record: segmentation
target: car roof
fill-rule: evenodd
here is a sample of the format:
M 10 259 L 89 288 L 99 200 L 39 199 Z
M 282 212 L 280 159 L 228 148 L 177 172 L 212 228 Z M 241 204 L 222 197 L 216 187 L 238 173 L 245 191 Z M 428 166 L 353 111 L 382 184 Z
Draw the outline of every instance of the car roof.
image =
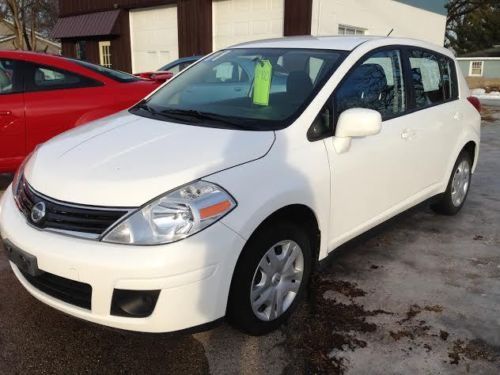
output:
M 259 40 L 237 44 L 228 48 L 290 48 L 313 49 L 325 49 L 351 51 L 363 44 L 372 44 L 377 47 L 385 45 L 393 45 L 397 44 L 412 45 L 429 49 L 448 55 L 452 56 L 451 52 L 443 47 L 430 43 L 415 39 L 383 36 L 373 36 L 360 35 L 356 36 L 298 36 Z
M 16 50 L 4 50 L 0 51 L 0 55 L 9 57 L 32 61 L 45 62 L 56 61 L 60 61 L 64 57 L 57 55 L 41 52 L 28 51 Z
M 335 36 L 295 36 L 291 37 L 287 37 L 252 41 L 238 44 L 229 48 L 299 48 L 322 49 L 330 49 L 350 51 L 360 44 L 376 37 L 358 36 L 353 37 Z

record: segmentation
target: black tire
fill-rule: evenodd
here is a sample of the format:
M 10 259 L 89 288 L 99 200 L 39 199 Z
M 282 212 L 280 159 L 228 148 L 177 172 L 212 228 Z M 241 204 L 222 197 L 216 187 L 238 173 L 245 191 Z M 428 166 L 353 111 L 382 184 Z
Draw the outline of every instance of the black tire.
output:
M 259 229 L 254 233 L 245 246 L 236 265 L 231 286 L 226 314 L 227 321 L 234 327 L 248 334 L 256 336 L 268 333 L 276 329 L 287 320 L 303 297 L 307 286 L 311 271 L 312 261 L 312 253 L 311 240 L 303 229 L 293 223 L 281 222 L 276 222 Z M 277 318 L 267 321 L 262 320 L 253 312 L 250 296 L 250 291 L 252 287 L 252 282 L 259 263 L 267 252 L 276 244 L 285 240 L 292 240 L 301 248 L 304 262 L 301 284 L 293 301 L 287 309 Z
M 460 154 L 453 168 L 451 176 L 450 176 L 446 191 L 440 195 L 437 201 L 431 205 L 431 208 L 437 213 L 444 215 L 449 215 L 449 216 L 457 214 L 465 203 L 468 193 L 470 189 L 471 178 L 472 160 L 470 153 L 464 150 Z M 468 163 L 469 167 L 468 180 L 468 185 L 467 190 L 460 204 L 455 204 L 452 197 L 453 189 L 453 181 L 454 177 L 457 172 L 459 165 L 464 161 Z

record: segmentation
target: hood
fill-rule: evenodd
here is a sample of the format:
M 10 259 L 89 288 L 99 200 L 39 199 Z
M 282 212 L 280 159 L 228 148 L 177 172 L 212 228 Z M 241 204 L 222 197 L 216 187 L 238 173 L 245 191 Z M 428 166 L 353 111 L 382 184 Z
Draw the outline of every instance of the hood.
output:
M 137 207 L 170 190 L 197 179 L 240 164 L 260 158 L 268 152 L 274 141 L 274 132 L 266 132 L 231 130 L 187 125 L 156 120 L 133 115 L 127 112 L 120 113 L 72 130 L 56 137 L 39 147 L 26 166 L 25 173 L 26 179 L 34 189 L 45 195 L 62 201 L 88 205 L 126 207 Z

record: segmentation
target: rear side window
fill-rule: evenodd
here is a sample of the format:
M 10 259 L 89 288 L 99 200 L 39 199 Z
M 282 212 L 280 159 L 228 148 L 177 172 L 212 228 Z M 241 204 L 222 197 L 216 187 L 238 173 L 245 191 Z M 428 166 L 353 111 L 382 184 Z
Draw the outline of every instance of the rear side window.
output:
M 415 104 L 416 108 L 422 108 L 442 103 L 457 98 L 458 94 L 457 79 L 453 61 L 450 59 L 441 55 L 421 50 L 410 50 L 409 56 L 410 60 L 411 76 L 415 99 Z
M 182 62 L 168 69 L 166 71 L 176 74 L 188 67 L 194 62 Z M 161 70 L 165 70 L 166 69 L 159 69 Z
M 9 94 L 23 91 L 22 90 L 22 76 L 21 72 L 19 68 L 19 63 L 14 60 L 0 59 L 0 94 Z
M 94 80 L 71 72 L 51 67 L 28 63 L 26 64 L 25 83 L 26 91 L 40 91 L 60 89 L 66 89 L 92 87 L 103 85 L 99 82 Z
M 375 110 L 381 113 L 383 119 L 391 118 L 400 114 L 406 110 L 405 93 L 401 56 L 399 50 L 383 50 L 374 53 L 368 57 L 359 65 L 352 70 L 336 92 L 334 101 L 337 117 L 345 110 L 352 108 L 366 108 Z

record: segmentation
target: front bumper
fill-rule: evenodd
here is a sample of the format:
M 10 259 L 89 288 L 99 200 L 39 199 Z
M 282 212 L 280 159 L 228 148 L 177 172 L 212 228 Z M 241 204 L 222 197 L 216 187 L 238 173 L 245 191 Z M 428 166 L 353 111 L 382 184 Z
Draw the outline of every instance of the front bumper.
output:
M 70 237 L 39 230 L 29 225 L 16 206 L 10 188 L 3 195 L 0 210 L 0 233 L 3 239 L 10 241 L 15 246 L 36 257 L 39 269 L 64 278 L 88 284 L 92 287 L 91 310 L 81 308 L 53 297 L 34 287 L 12 262 L 12 269 L 23 286 L 35 297 L 46 304 L 66 313 L 88 321 L 116 328 L 144 332 L 169 332 L 181 330 L 212 322 L 224 316 L 233 272 L 239 255 L 244 245 L 244 239 L 220 222 L 193 236 L 178 242 L 159 246 L 135 246 L 111 244 Z M 115 289 L 140 290 L 161 290 L 153 313 L 145 318 L 134 318 L 111 315 L 112 294 Z

